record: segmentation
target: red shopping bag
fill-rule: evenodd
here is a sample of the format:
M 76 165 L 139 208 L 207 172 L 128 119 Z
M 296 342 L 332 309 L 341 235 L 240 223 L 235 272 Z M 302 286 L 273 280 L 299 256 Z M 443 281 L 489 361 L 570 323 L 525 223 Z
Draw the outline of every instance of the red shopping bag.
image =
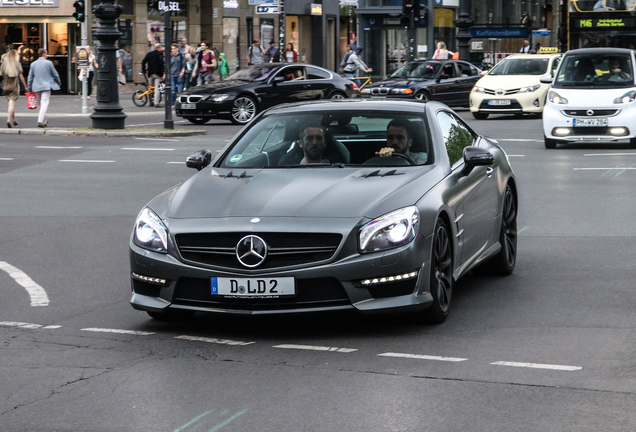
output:
M 25 95 L 27 99 L 27 104 L 29 109 L 37 109 L 37 101 L 35 93 L 31 92 L 26 92 Z

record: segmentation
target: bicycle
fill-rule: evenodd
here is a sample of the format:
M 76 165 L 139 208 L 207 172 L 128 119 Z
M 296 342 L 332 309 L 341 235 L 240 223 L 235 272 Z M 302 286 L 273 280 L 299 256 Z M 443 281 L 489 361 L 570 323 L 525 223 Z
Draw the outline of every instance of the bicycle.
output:
M 134 104 L 139 107 L 143 107 L 147 104 L 149 100 L 154 102 L 154 97 L 155 87 L 150 85 L 148 81 L 148 77 L 144 74 L 140 72 L 140 75 L 143 75 L 145 79 L 145 83 L 137 83 L 135 84 L 147 87 L 145 91 L 138 90 L 133 93 L 132 98 Z M 163 96 L 165 91 L 165 84 L 162 80 L 158 86 L 159 94 L 159 104 L 163 100 Z
M 361 81 L 361 85 L 358 88 L 358 90 L 360 90 L 367 85 L 372 83 L 371 78 L 372 77 L 367 76 L 365 77 L 345 77 L 348 79 L 355 82 L 356 80 L 360 80 Z

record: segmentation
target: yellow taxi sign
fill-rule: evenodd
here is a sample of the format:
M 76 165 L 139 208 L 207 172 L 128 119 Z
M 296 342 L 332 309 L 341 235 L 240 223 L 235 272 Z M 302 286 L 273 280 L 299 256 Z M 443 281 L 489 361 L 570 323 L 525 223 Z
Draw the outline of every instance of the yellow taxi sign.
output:
M 543 54 L 545 54 L 558 53 L 559 51 L 558 47 L 541 47 L 540 49 L 540 53 Z

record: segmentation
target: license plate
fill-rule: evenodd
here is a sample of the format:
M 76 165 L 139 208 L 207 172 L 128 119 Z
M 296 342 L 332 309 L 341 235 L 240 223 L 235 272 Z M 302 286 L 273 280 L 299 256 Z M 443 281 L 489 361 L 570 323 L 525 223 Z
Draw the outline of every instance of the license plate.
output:
M 573 127 L 602 127 L 608 125 L 608 118 L 575 118 L 573 121 Z
M 247 297 L 260 297 L 262 298 L 284 296 L 291 296 L 295 295 L 295 283 L 293 277 L 275 278 L 231 278 L 211 277 L 211 295 L 218 295 L 236 296 Z
M 499 99 L 501 100 L 490 100 L 488 101 L 488 105 L 511 105 L 511 100 L 503 99 Z
M 192 103 L 182 103 L 181 106 L 182 109 L 196 109 L 196 104 Z

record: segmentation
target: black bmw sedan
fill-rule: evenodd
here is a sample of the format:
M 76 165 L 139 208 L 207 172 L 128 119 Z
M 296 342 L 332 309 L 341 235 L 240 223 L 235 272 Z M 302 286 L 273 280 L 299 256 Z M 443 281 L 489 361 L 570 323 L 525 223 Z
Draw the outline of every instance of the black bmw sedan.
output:
M 176 104 L 176 115 L 184 118 L 195 124 L 203 124 L 213 118 L 229 119 L 236 124 L 245 124 L 252 120 L 259 112 L 269 107 L 283 103 L 298 102 L 321 99 L 343 99 L 360 96 L 355 83 L 328 70 L 313 65 L 297 64 L 266 63 L 266 64 L 254 65 L 236 72 L 222 82 L 190 88 L 181 93 Z
M 480 70 L 468 62 L 456 60 L 429 60 L 409 62 L 395 72 L 386 80 L 366 86 L 361 91 L 363 97 L 382 98 L 413 99 L 423 101 L 433 100 L 442 102 L 450 106 L 469 106 L 469 98 L 470 92 L 475 84 L 480 78 Z

